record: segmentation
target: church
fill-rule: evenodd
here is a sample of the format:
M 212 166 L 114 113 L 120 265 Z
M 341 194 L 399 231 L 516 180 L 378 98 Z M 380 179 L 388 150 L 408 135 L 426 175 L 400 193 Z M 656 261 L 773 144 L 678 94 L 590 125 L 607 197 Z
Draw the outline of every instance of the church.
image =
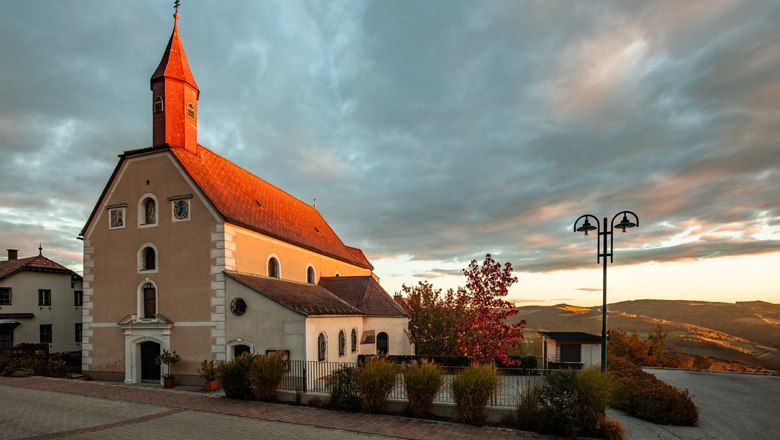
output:
M 359 354 L 413 354 L 414 350 L 408 331 L 408 314 L 381 286 L 370 262 L 360 249 L 345 245 L 315 208 L 197 143 L 198 99 L 199 91 L 179 37 L 177 10 L 170 39 L 151 80 L 152 146 L 123 152 L 79 236 L 84 247 L 82 363 L 84 374 L 94 379 L 135 383 L 160 380 L 160 367 L 153 361 L 163 350 L 176 351 L 182 359 L 173 369 L 177 383 L 200 383 L 196 372 L 201 360 L 229 360 L 246 352 L 260 354 L 281 350 L 291 359 L 318 362 L 355 362 Z

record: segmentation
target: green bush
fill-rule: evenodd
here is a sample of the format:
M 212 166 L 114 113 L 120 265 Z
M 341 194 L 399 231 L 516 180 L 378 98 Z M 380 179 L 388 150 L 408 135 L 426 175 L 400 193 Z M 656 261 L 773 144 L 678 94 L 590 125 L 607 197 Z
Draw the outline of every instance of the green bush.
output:
M 377 412 L 382 408 L 386 399 L 396 384 L 397 369 L 395 365 L 382 358 L 374 358 L 365 363 L 358 369 L 357 378 L 357 388 L 362 400 L 363 409 L 367 412 Z
M 453 379 L 451 386 L 452 396 L 455 401 L 460 420 L 465 423 L 474 424 L 480 424 L 484 422 L 484 410 L 489 400 L 495 392 L 499 383 L 499 379 L 493 365 L 487 364 L 482 365 L 474 365 L 465 369 Z
M 403 370 L 403 375 L 408 403 L 409 411 L 416 416 L 423 416 L 429 413 L 434 400 L 443 384 L 444 371 L 434 363 L 426 361 L 419 363 L 415 363 L 408 366 Z
M 242 356 L 231 361 L 221 363 L 217 368 L 217 380 L 225 393 L 226 397 L 233 399 L 248 400 L 252 399 L 252 391 L 248 376 L 250 366 L 252 365 L 253 356 L 249 354 L 243 354 Z
M 627 360 L 611 356 L 608 363 L 611 391 L 609 405 L 624 411 L 634 416 L 654 423 L 683 426 L 696 426 L 698 422 L 698 411 L 687 389 L 683 391 L 665 383 L 651 374 L 644 372 L 641 368 Z
M 540 386 L 538 391 L 529 391 L 530 397 L 523 396 L 518 407 L 518 424 L 525 423 L 531 430 L 534 426 L 539 432 L 565 436 L 593 436 L 599 434 L 604 419 L 608 395 L 608 388 L 605 378 L 597 368 L 588 368 L 580 371 L 572 370 L 559 370 L 548 375 L 544 384 Z M 533 393 L 539 393 L 535 403 L 533 397 Z
M 335 371 L 331 376 L 330 389 L 330 398 L 329 405 L 333 408 L 342 409 L 357 410 L 360 406 L 360 398 L 358 394 L 357 381 L 357 371 L 356 367 L 346 366 Z
M 252 390 L 256 398 L 261 401 L 276 401 L 276 393 L 284 378 L 288 370 L 288 363 L 281 351 L 269 354 L 254 356 L 248 369 L 248 379 Z

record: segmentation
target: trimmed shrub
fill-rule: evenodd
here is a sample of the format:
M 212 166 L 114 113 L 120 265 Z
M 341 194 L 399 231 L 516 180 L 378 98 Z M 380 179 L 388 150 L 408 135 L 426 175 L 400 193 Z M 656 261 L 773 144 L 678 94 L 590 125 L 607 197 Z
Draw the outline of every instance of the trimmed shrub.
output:
M 684 426 L 696 426 L 698 422 L 698 410 L 694 403 L 688 390 L 680 390 L 662 381 L 651 374 L 644 372 L 641 368 L 627 360 L 616 357 L 611 357 L 608 362 L 608 368 L 611 376 L 610 381 L 611 390 L 609 406 L 625 411 L 633 416 L 655 423 L 662 424 Z
M 443 379 L 444 371 L 434 363 L 426 361 L 419 363 L 414 363 L 404 368 L 403 375 L 408 403 L 408 408 L 411 413 L 417 416 L 423 416 L 429 414 L 434 400 L 443 384 Z
M 538 388 L 538 397 L 535 408 L 531 397 L 523 397 L 518 408 L 518 424 L 525 422 L 531 429 L 535 425 L 539 432 L 565 436 L 592 436 L 600 434 L 600 427 L 605 417 L 605 413 L 608 396 L 608 389 L 605 377 L 597 368 L 588 368 L 580 371 L 572 370 L 559 370 L 548 375 L 544 384 Z M 530 418 L 537 415 L 536 421 Z M 526 413 L 523 417 L 521 409 Z
M 254 356 L 248 369 L 248 377 L 251 388 L 256 398 L 261 401 L 276 401 L 276 393 L 288 370 L 288 364 L 283 354 L 279 352 L 264 355 Z
M 360 406 L 360 398 L 358 394 L 357 381 L 357 368 L 349 366 L 345 366 L 335 371 L 331 376 L 330 389 L 330 393 L 331 397 L 329 402 L 329 406 L 339 409 L 357 410 Z
M 455 401 L 460 421 L 470 424 L 480 424 L 484 423 L 484 410 L 489 400 L 495 392 L 499 383 L 499 377 L 492 364 L 484 364 L 482 365 L 473 365 L 463 370 L 460 374 L 453 378 L 451 386 L 452 396 Z
M 383 406 L 385 401 L 396 384 L 397 367 L 384 358 L 375 358 L 368 361 L 359 368 L 357 374 L 357 388 L 361 398 L 363 409 L 367 412 L 378 412 Z
M 222 362 L 217 368 L 217 379 L 226 396 L 231 399 L 248 400 L 252 399 L 252 391 L 248 376 L 249 369 L 252 363 L 253 356 L 247 353 L 229 362 Z

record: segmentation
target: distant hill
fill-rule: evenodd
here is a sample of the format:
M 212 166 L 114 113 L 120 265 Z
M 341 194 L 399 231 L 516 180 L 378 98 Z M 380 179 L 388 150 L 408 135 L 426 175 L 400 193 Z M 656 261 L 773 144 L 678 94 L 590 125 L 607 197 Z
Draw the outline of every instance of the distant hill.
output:
M 780 305 L 760 301 L 728 303 L 676 300 L 637 300 L 608 304 L 608 328 L 621 328 L 630 333 L 637 333 L 645 337 L 660 324 L 669 334 L 667 350 L 701 355 L 724 362 L 717 368 L 734 369 L 767 369 L 780 371 Z M 552 306 L 523 306 L 513 320 L 525 319 L 527 332 L 548 331 L 583 331 L 598 335 L 601 331 L 601 307 L 581 307 L 563 304 Z

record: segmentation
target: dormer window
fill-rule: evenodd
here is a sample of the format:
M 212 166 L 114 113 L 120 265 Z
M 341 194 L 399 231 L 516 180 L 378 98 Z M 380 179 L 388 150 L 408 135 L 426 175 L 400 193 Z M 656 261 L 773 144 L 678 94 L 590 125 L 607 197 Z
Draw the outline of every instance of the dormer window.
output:
M 155 97 L 153 104 L 153 113 L 159 113 L 163 111 L 163 101 L 162 97 L 158 95 L 158 96 Z

